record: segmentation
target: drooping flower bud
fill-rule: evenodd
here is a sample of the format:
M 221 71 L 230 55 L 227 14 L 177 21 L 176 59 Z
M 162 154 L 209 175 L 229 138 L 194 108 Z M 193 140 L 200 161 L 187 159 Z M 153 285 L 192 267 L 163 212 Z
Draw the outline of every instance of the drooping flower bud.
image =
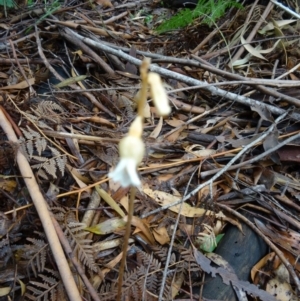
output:
M 165 89 L 164 88 L 160 77 L 159 74 L 152 72 L 151 71 L 148 75 L 148 83 L 150 86 L 151 97 L 152 97 L 154 103 L 159 115 L 161 116 L 165 116 L 170 114 L 171 110 Z

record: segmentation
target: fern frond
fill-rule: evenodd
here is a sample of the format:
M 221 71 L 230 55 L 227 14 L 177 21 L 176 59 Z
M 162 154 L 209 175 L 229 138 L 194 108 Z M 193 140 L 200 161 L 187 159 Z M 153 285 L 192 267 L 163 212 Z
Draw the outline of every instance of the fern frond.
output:
M 57 206 L 59 207 L 51 207 L 51 210 L 54 215 L 55 219 L 59 222 L 63 222 L 65 221 L 65 217 L 67 212 L 65 208 L 61 207 Z
M 26 141 L 24 137 L 20 137 L 18 141 L 19 143 L 19 149 L 22 154 L 26 157 L 27 161 L 31 160 L 30 159 L 26 148 Z
M 44 100 L 40 102 L 39 101 L 38 105 L 35 110 L 33 110 L 36 114 L 38 116 L 44 117 L 46 113 L 47 116 L 48 115 L 50 111 L 51 112 L 57 111 L 63 114 L 64 110 L 60 105 L 53 101 Z
M 37 116 L 30 114 L 27 112 L 24 114 L 27 119 L 32 122 L 38 125 L 39 129 L 40 128 L 46 129 L 53 130 L 51 127 L 41 120 L 41 116 Z M 43 117 L 45 117 L 44 115 Z
M 56 148 L 52 147 L 49 146 L 49 150 L 50 149 L 53 156 L 60 156 L 60 153 Z
M 64 175 L 65 167 L 67 162 L 67 158 L 65 154 L 61 154 L 58 149 L 50 145 L 49 141 L 48 141 L 37 131 L 27 126 L 27 128 L 21 128 L 22 131 L 26 139 L 22 138 L 19 141 L 21 146 L 21 150 L 25 155 L 28 160 L 34 159 L 35 160 L 43 163 L 33 165 L 32 168 L 38 169 L 37 174 L 44 179 L 49 180 L 48 174 L 55 179 L 57 178 L 57 170 L 58 168 L 62 176 Z M 51 115 L 57 115 L 53 110 L 64 112 L 63 108 L 54 102 L 50 101 L 44 101 L 38 104 L 37 110 L 33 110 L 38 116 L 34 116 L 30 114 L 26 113 L 26 117 L 31 121 L 37 123 L 42 129 L 46 126 L 40 126 L 41 118 L 49 118 L 49 110 Z M 43 152 L 47 150 L 51 151 L 52 158 L 49 158 L 49 156 L 43 156 Z M 37 152 L 38 156 L 35 156 Z M 48 126 L 45 127 L 49 128 Z
M 46 161 L 46 162 L 42 164 L 42 168 L 50 175 L 55 179 L 57 178 L 56 173 L 56 162 L 54 158 L 52 158 Z
M 199 265 L 196 261 L 191 250 L 190 249 L 186 249 L 181 252 L 181 259 L 184 265 L 184 267 L 183 265 L 184 270 L 188 270 L 191 272 L 201 273 L 201 269 Z
M 7 236 L 6 238 L 2 238 L 0 241 L 0 258 L 3 264 L 3 266 L 5 266 L 7 262 L 8 262 L 12 255 L 12 250 L 9 239 Z
M 25 245 L 23 254 L 22 255 L 23 258 L 28 259 L 28 267 L 30 267 L 36 278 L 38 271 L 39 273 L 44 271 L 47 257 L 47 253 L 49 252 L 49 247 L 47 243 L 42 239 L 39 239 L 31 238 L 30 237 L 26 239 L 33 244 L 29 245 Z
M 49 146 L 50 149 L 53 156 L 55 157 L 56 163 L 63 177 L 64 174 L 65 168 L 67 162 L 67 158 L 65 154 L 62 155 L 56 148 L 52 147 Z
M 76 223 L 72 222 L 67 225 L 65 232 L 65 235 L 69 238 L 71 247 L 74 251 L 75 255 L 77 252 L 79 260 L 90 269 L 96 272 L 97 272 L 97 266 L 96 266 L 94 257 L 92 244 L 92 240 L 88 239 L 85 238 L 88 233 L 84 230 L 86 227 L 86 225 L 82 223 Z
M 39 138 L 37 138 L 35 142 L 35 146 L 37 150 L 39 156 L 41 156 L 42 152 L 46 149 L 47 145 L 47 142 L 45 138 L 43 137 Z
M 63 289 L 62 283 L 59 278 L 58 274 L 54 271 L 49 269 L 45 269 L 45 272 L 47 272 L 54 276 L 54 277 L 44 274 L 39 274 L 38 276 L 42 281 L 30 281 L 26 291 L 25 296 L 24 295 L 25 300 L 35 300 L 40 301 L 49 300 L 54 301 L 67 300 L 66 296 Z
M 35 164 L 31 166 L 34 169 L 38 169 L 38 175 L 48 180 L 48 176 L 45 174 L 51 175 L 55 180 L 57 177 L 57 167 L 58 167 L 63 177 L 65 168 L 67 162 L 67 158 L 66 155 L 62 155 L 56 150 L 59 155 L 59 156 L 51 158 L 50 159 L 45 157 L 36 156 L 32 156 L 31 158 L 42 163 Z M 51 148 L 51 152 L 53 148 Z
M 67 162 L 67 157 L 64 153 L 64 155 L 61 155 L 55 158 L 57 165 L 63 177 L 64 175 L 64 173 Z
M 135 248 L 136 254 L 136 261 L 138 266 L 134 270 L 127 272 L 124 276 L 122 290 L 122 295 L 124 299 L 136 301 L 144 300 L 151 301 L 157 301 L 157 294 L 160 290 L 162 277 L 161 262 L 153 257 L 153 255 L 147 253 Z M 106 284 L 101 286 L 100 290 L 101 294 L 101 298 L 103 295 L 103 300 L 108 301 L 116 299 L 117 292 L 117 288 L 114 282 L 111 286 Z M 166 295 L 170 291 L 170 287 L 167 283 L 167 290 Z M 109 292 L 109 294 L 105 294 L 105 292 Z M 165 300 L 171 300 L 170 298 Z
M 21 129 L 23 133 L 26 138 L 26 139 L 31 140 L 38 137 L 38 138 L 41 137 L 40 133 L 31 129 L 31 128 L 27 126 L 27 130 L 26 130 L 23 128 L 21 128 Z
M 33 146 L 33 142 L 32 140 L 28 140 L 26 143 L 26 147 L 27 151 L 28 154 L 30 159 L 32 158 L 34 150 Z
M 47 142 L 45 138 L 41 136 L 41 135 L 39 132 L 35 131 L 29 127 L 28 126 L 26 131 L 24 128 L 21 128 L 22 131 L 27 140 L 26 139 L 26 143 L 24 139 L 21 140 L 21 141 L 26 144 L 27 154 L 28 154 L 30 159 L 33 157 L 34 149 L 34 144 L 39 156 L 41 156 L 42 151 L 44 151 L 45 150 L 47 146 Z
M 37 173 L 38 176 L 46 180 L 49 180 L 49 178 L 45 171 L 43 169 L 39 169 Z

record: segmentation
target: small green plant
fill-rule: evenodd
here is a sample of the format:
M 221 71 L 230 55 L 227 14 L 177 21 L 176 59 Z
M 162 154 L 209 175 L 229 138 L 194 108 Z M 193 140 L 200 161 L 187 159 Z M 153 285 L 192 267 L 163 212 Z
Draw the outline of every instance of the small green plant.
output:
M 0 0 L 0 5 L 5 7 L 12 8 L 16 6 L 16 4 L 14 0 Z
M 55 0 L 49 7 L 46 6 L 48 2 L 44 0 L 46 13 L 39 18 L 36 22 L 36 26 L 37 25 L 43 21 L 46 18 L 53 13 L 61 8 L 61 6 L 59 2 L 59 0 Z M 30 26 L 25 32 L 25 34 L 28 34 L 33 28 L 33 26 Z
M 30 7 L 34 5 L 34 1 L 32 0 L 28 0 L 27 2 L 27 6 Z
M 242 6 L 234 0 L 199 0 L 199 1 L 195 9 L 191 10 L 186 8 L 179 11 L 179 13 L 174 16 L 170 19 L 162 23 L 156 30 L 159 33 L 163 33 L 172 30 L 183 28 L 192 23 L 195 19 L 199 17 L 203 17 L 202 23 L 207 24 L 210 26 L 214 24 L 216 20 L 225 15 L 225 11 L 229 8 L 236 7 L 241 8 Z
M 145 24 L 147 24 L 151 23 L 153 19 L 153 15 L 146 15 L 144 19 Z
M 4 10 L 5 17 L 7 17 L 7 8 L 15 8 L 17 6 L 15 1 L 13 0 L 0 0 L 0 6 L 3 6 Z
M 213 252 L 224 235 L 225 234 L 219 234 L 215 236 L 213 228 L 209 225 L 205 224 L 203 224 L 204 231 L 198 234 L 197 238 L 195 240 L 195 244 L 198 248 L 199 249 L 207 253 L 209 253 Z

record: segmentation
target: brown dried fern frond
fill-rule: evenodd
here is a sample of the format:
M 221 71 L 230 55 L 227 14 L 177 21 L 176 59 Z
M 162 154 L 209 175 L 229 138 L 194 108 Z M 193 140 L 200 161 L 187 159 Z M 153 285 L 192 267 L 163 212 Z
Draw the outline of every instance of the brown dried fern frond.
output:
M 7 262 L 8 262 L 12 255 L 12 250 L 9 239 L 8 237 L 5 237 L 0 240 L 0 259 L 2 263 L 1 266 L 2 269 L 2 265 L 5 266 Z
M 86 237 L 89 232 L 85 231 L 86 224 L 77 222 L 75 214 L 73 211 L 69 211 L 64 208 L 60 207 L 52 207 L 51 209 L 54 216 L 59 223 L 63 230 L 65 235 L 69 241 L 71 247 L 81 263 L 88 267 L 91 271 L 98 272 L 98 268 L 96 265 L 94 257 L 94 252 L 91 239 L 87 239 Z
M 38 275 L 40 281 L 30 281 L 26 288 L 26 292 L 23 300 L 31 300 L 40 301 L 48 300 L 55 301 L 68 300 L 67 296 L 66 296 L 64 288 L 59 276 L 58 272 L 54 271 L 50 269 L 45 269 L 44 273 Z
M 26 118 L 31 122 L 36 124 L 39 128 L 53 130 L 49 125 L 44 122 L 41 118 L 35 115 L 31 114 L 27 112 L 25 113 L 23 113 Z
M 42 100 L 44 101 L 40 101 L 35 109 L 31 109 L 37 114 L 35 115 L 42 117 L 46 115 L 49 115 L 49 113 L 52 113 L 56 111 L 60 113 L 64 113 L 65 112 L 63 108 L 57 103 L 53 101 L 49 100 Z
M 46 243 L 45 239 L 44 234 L 38 232 L 34 232 L 40 237 L 38 238 L 28 237 L 27 240 L 32 243 L 31 244 L 25 245 L 20 253 L 21 258 L 28 260 L 28 262 L 27 267 L 32 271 L 35 276 L 36 278 L 39 272 L 40 273 L 44 271 L 47 259 L 47 256 L 49 252 L 49 247 L 48 243 Z
M 57 176 L 58 169 L 63 177 L 65 168 L 67 162 L 67 158 L 65 154 L 61 154 L 55 147 L 49 145 L 49 142 L 38 132 L 34 130 L 29 127 L 21 129 L 26 139 L 22 138 L 19 139 L 22 153 L 25 155 L 28 161 L 32 160 L 40 162 L 32 165 L 31 167 L 37 170 L 37 174 L 44 179 L 49 180 L 49 175 L 56 180 Z M 47 157 L 42 154 L 47 151 L 51 154 Z
M 196 261 L 194 257 L 193 253 L 191 249 L 184 249 L 180 251 L 182 266 L 182 270 L 192 272 L 200 274 L 202 271 L 199 265 Z
M 157 295 L 159 291 L 161 286 L 162 274 L 161 263 L 158 259 L 154 258 L 153 254 L 149 254 L 139 249 L 134 247 L 134 251 L 136 252 L 136 259 L 137 267 L 131 271 L 125 273 L 123 281 L 122 296 L 122 300 L 129 300 L 138 301 L 142 300 L 147 301 L 156 301 L 158 297 Z M 116 300 L 117 292 L 117 287 L 115 282 L 109 284 L 107 283 L 102 285 L 100 289 L 101 295 L 101 300 L 109 301 Z M 167 282 L 164 289 L 164 296 L 168 296 L 171 289 L 169 284 L 173 277 L 172 273 L 170 273 L 170 277 L 168 277 Z
M 53 213 L 55 218 L 60 224 L 64 222 L 66 218 L 67 210 L 65 208 L 58 206 L 52 206 L 51 209 L 52 213 Z M 75 214 L 73 213 L 74 215 L 72 221 L 76 221 Z M 63 228 L 64 230 L 65 228 L 62 224 Z
M 66 226 L 65 230 L 64 232 L 67 238 L 69 239 L 71 247 L 75 255 L 76 253 L 77 255 L 79 260 L 86 266 L 90 269 L 97 273 L 98 269 L 95 263 L 94 254 L 92 244 L 92 240 L 88 239 L 85 238 L 88 233 L 84 230 L 86 227 L 85 223 L 69 222 Z
M 168 248 L 164 247 L 160 245 L 155 245 L 151 246 L 151 249 L 154 254 L 154 256 L 160 260 L 162 262 L 166 262 L 168 254 Z M 174 264 L 176 261 L 176 254 L 174 253 L 172 253 L 170 261 L 170 265 Z
M 35 115 L 38 119 L 39 120 L 44 119 L 42 120 L 46 120 L 52 124 L 61 124 L 61 119 L 60 114 L 64 113 L 65 112 L 63 108 L 57 103 L 53 101 L 45 100 L 44 101 L 40 101 L 36 107 L 31 109 Z
M 161 289 L 164 267 L 167 257 L 168 249 L 160 246 L 151 246 L 152 254 L 147 253 L 136 247 L 132 247 L 132 250 L 135 255 L 135 259 L 136 267 L 126 273 L 123 280 L 122 293 L 122 300 L 130 300 L 137 301 L 141 300 L 146 301 L 157 301 L 159 293 Z M 191 250 L 183 247 L 174 247 L 174 251 L 171 256 L 166 280 L 163 289 L 163 300 L 173 300 L 184 283 L 189 283 L 191 278 L 194 279 L 200 279 L 201 268 L 200 268 L 195 259 Z M 101 296 L 101 300 L 106 301 L 112 301 L 116 299 L 117 293 L 117 281 L 110 283 L 108 281 L 100 287 Z M 132 266 L 133 256 L 131 251 L 130 266 Z

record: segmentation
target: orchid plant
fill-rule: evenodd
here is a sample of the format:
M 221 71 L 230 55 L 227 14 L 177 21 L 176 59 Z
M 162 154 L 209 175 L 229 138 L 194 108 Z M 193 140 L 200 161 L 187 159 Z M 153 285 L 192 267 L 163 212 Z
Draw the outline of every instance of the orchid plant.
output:
M 165 90 L 160 77 L 157 73 L 151 72 L 148 73 L 148 69 L 150 64 L 150 59 L 144 59 L 141 66 L 140 71 L 142 83 L 142 87 L 138 94 L 137 104 L 138 110 L 138 114 L 137 116 L 130 126 L 128 134 L 119 142 L 119 150 L 120 160 L 114 171 L 110 172 L 108 176 L 114 181 L 120 183 L 122 187 L 126 187 L 130 186 L 137 187 L 141 186 L 141 182 L 137 173 L 137 169 L 143 158 L 145 151 L 145 146 L 142 139 L 143 127 L 143 111 L 147 98 L 148 85 L 149 85 L 152 98 L 158 114 L 161 116 L 165 116 L 170 114 L 171 110 Z
M 122 287 L 124 271 L 126 260 L 126 256 L 131 229 L 131 223 L 133 215 L 133 206 L 136 192 L 136 188 L 141 186 L 141 181 L 137 172 L 138 166 L 142 161 L 145 151 L 145 145 L 142 139 L 144 116 L 143 114 L 145 105 L 147 100 L 148 88 L 149 86 L 152 99 L 159 115 L 164 116 L 170 114 L 171 110 L 166 93 L 159 75 L 148 71 L 150 64 L 150 59 L 145 58 L 142 63 L 140 68 L 141 84 L 141 88 L 137 95 L 137 106 L 138 110 L 137 115 L 130 127 L 128 133 L 119 143 L 119 150 L 120 160 L 116 167 L 108 176 L 115 182 L 119 182 L 122 187 L 127 187 L 131 186 L 130 197 L 128 209 L 128 216 L 124 218 L 126 221 L 126 229 L 124 237 L 123 249 L 123 253 L 119 269 L 118 292 L 117 297 L 117 301 L 122 300 Z

